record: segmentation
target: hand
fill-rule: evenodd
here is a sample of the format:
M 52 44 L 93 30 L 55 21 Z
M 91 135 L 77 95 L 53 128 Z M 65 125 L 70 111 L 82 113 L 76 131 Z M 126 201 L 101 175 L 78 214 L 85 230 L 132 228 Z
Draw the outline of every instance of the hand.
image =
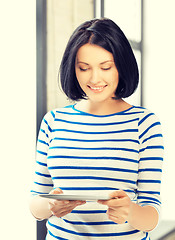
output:
M 79 201 L 69 200 L 71 201 L 67 200 L 56 200 L 50 199 L 49 202 L 49 208 L 52 214 L 59 218 L 68 214 L 69 213 L 71 213 L 74 208 L 80 205 L 82 205 L 86 203 L 86 201 Z M 64 192 L 60 189 L 58 188 L 56 189 L 51 191 L 50 194 L 59 194 Z
M 99 200 L 98 203 L 109 206 L 108 207 L 107 213 L 109 219 L 119 224 L 125 223 L 128 220 L 132 202 L 129 197 L 124 191 L 120 190 L 117 191 L 115 191 L 110 194 L 111 199 L 109 200 Z

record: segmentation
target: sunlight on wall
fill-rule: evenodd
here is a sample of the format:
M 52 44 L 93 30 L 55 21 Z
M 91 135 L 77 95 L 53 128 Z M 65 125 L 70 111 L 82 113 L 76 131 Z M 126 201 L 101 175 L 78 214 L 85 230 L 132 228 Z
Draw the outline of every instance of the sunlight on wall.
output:
M 163 133 L 164 137 L 165 151 L 162 182 L 162 220 L 175 220 L 175 216 L 171 212 L 175 212 L 174 201 L 174 190 L 175 176 L 174 171 L 175 167 L 174 146 L 174 138 L 175 134 L 174 121 L 174 110 L 173 110 L 175 82 L 174 76 L 175 36 L 174 25 L 175 19 L 174 14 L 175 4 L 174 0 L 156 0 L 154 1 L 148 0 L 144 2 L 144 37 L 143 66 L 144 70 L 143 99 L 144 107 L 146 107 L 155 113 L 159 118 L 162 124 Z M 122 29 L 128 38 L 139 41 L 140 23 L 139 14 L 140 3 L 136 0 L 126 0 L 122 1 L 118 0 L 111 0 L 109 1 L 105 1 L 105 17 L 108 17 L 114 20 Z M 125 99 L 133 105 L 139 105 L 139 88 L 131 99 Z M 139 65 L 139 57 L 135 56 Z
M 17 0 L 15 1 L 11 0 L 1 2 L 0 15 L 1 32 L 0 47 L 0 57 L 1 69 L 0 73 L 1 85 L 0 101 L 1 105 L 1 116 L 0 120 L 1 132 L 1 173 L 0 175 L 1 181 L 1 239 L 7 239 L 30 240 L 36 238 L 36 222 L 29 212 L 28 201 L 32 175 L 32 167 L 35 156 L 36 130 L 36 68 L 35 31 L 36 17 L 35 0 Z
M 175 82 L 174 67 L 175 45 L 174 46 L 175 38 L 174 24 L 175 20 L 174 10 L 175 8 L 175 0 L 157 0 L 153 1 L 149 0 L 145 2 L 145 69 L 144 98 L 145 106 L 149 108 L 157 114 L 162 124 L 163 134 L 164 136 L 165 152 L 163 169 L 162 188 L 162 200 L 163 204 L 162 209 L 162 219 L 175 220 L 174 193 L 175 176 L 174 171 L 175 167 L 174 144 L 175 129 L 174 126 L 174 102 L 175 104 L 174 96 Z
M 108 1 L 105 1 L 104 8 L 105 6 L 104 13 L 105 13 L 105 17 L 107 17 L 111 19 L 116 22 L 116 23 L 122 30 L 128 39 L 133 41 L 140 42 L 141 40 L 141 1 L 133 0 L 112 0 Z M 126 99 L 129 103 L 136 106 L 140 105 L 140 100 L 141 102 L 140 95 L 140 91 L 141 85 L 139 82 L 139 85 L 137 89 L 133 95 Z M 141 61 L 141 56 L 140 51 L 133 50 L 138 64 L 139 70 L 140 73 Z M 96 7 L 99 8 L 99 6 Z

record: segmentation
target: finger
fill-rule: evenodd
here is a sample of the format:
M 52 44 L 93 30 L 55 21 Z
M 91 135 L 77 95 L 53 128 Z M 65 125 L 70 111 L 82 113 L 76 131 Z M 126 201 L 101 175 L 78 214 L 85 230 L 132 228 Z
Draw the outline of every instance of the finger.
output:
M 72 212 L 73 209 L 71 209 L 61 212 L 53 213 L 53 215 L 59 218 L 64 216 Z
M 55 207 L 54 205 L 54 207 L 50 209 L 53 215 L 58 216 L 62 215 L 65 211 L 66 212 L 72 211 L 73 208 L 72 207 L 68 207 L 64 208 L 66 207 L 62 208 L 58 208 L 58 206 Z
M 65 201 L 55 200 L 50 200 L 49 203 L 49 207 L 52 212 L 54 209 L 63 209 L 67 207 L 69 207 L 70 203 L 69 201 Z
M 74 208 L 78 206 L 82 205 L 86 203 L 86 201 L 73 201 L 75 202 L 70 202 L 69 204 L 65 205 L 66 208 L 70 208 L 68 207 L 73 208 Z
M 101 204 L 108 205 L 110 203 L 111 203 L 112 200 L 116 200 L 120 198 L 122 198 L 128 196 L 123 190 L 116 190 L 118 191 L 113 191 L 110 195 L 109 193 L 110 199 L 108 200 L 98 200 L 97 202 Z
M 120 224 L 124 224 L 126 221 L 124 219 L 120 218 L 117 217 L 112 215 L 108 215 L 108 218 L 114 222 Z
M 66 200 L 61 201 L 63 200 L 61 200 L 49 199 L 49 204 L 50 208 L 57 206 L 62 207 L 69 204 L 70 202 Z
M 119 224 L 125 223 L 126 222 L 124 217 L 114 210 L 112 209 L 108 209 L 107 212 L 108 218 L 113 221 Z
M 66 212 L 70 212 L 75 208 L 71 206 L 70 208 L 70 206 L 66 208 L 57 209 L 53 210 L 54 214 L 62 214 Z
M 53 210 L 51 211 L 53 215 L 58 216 L 56 217 L 61 217 L 67 215 L 67 214 L 72 212 L 72 210 L 78 205 L 76 204 L 77 205 L 72 205 L 65 208 L 57 209 L 53 208 L 55 209 L 51 209 Z
M 116 208 L 129 206 L 131 202 L 131 201 L 128 197 L 124 197 L 124 198 L 113 199 L 108 201 L 102 202 L 99 203 L 107 206 L 110 208 L 116 209 Z
M 125 191 L 121 190 L 119 190 L 112 192 L 109 196 L 112 198 L 121 198 L 127 196 L 128 196 Z
M 52 215 L 53 215 L 59 218 L 69 213 L 67 212 L 69 211 L 65 212 L 66 211 L 62 212 L 58 211 L 58 212 L 55 211 L 51 211 Z
M 77 200 L 73 201 L 71 199 L 70 203 L 73 204 L 78 205 L 82 205 L 86 203 L 86 201 L 81 201 Z
M 65 201 L 57 201 L 56 199 L 56 204 L 52 204 L 51 202 L 49 209 L 50 207 L 50 209 L 54 214 L 54 215 L 56 214 L 54 213 L 61 212 L 68 210 L 69 212 L 69 209 L 73 209 L 78 206 L 81 205 L 85 204 L 87 202 L 85 201 L 67 201 L 65 204 Z
M 53 190 L 49 193 L 52 194 L 60 194 L 64 192 L 59 188 L 57 188 Z
M 121 200 L 126 197 L 128 197 L 128 195 L 122 190 L 118 190 L 113 192 L 109 195 L 111 199 L 109 200 L 98 200 L 98 203 L 110 206 L 114 205 L 112 204 L 115 203 L 119 205 L 121 204 L 120 201 L 115 202 L 112 200 Z
M 118 198 L 114 198 L 116 199 L 104 200 L 98 200 L 98 203 L 105 205 L 107 205 L 109 207 L 116 206 L 117 204 Z

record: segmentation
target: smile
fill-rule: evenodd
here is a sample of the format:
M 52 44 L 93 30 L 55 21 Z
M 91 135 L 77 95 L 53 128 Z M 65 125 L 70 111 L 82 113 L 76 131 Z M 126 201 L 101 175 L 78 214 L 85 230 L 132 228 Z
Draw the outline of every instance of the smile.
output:
M 99 86 L 97 87 L 87 86 L 93 91 L 97 91 L 98 92 L 103 90 L 107 85 L 103 86 Z

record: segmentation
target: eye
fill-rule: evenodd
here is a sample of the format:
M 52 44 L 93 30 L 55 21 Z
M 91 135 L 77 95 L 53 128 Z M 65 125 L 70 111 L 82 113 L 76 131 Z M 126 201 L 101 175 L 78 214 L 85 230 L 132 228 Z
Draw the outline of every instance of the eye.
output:
M 103 67 L 102 70 L 106 70 L 104 71 L 109 70 L 112 68 L 110 67 L 105 67 L 107 68 Z
M 83 68 L 79 67 L 80 71 L 84 71 L 84 72 L 88 70 L 88 68 Z

